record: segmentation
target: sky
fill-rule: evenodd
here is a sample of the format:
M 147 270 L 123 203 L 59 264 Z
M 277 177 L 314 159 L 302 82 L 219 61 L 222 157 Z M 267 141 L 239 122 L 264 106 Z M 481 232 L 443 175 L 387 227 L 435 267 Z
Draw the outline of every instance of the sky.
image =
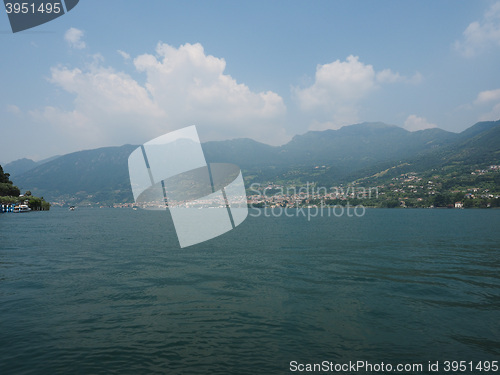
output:
M 336 129 L 354 123 L 379 121 L 416 131 L 433 127 L 459 133 L 479 121 L 500 119 L 500 1 L 484 0 L 392 1 L 330 0 L 300 1 L 294 0 L 250 1 L 81 0 L 75 8 L 63 16 L 32 29 L 12 34 L 6 13 L 0 14 L 0 165 L 24 157 L 36 160 L 86 149 L 127 144 L 140 144 L 176 129 L 196 124 L 201 141 L 247 137 L 272 145 L 284 144 L 294 136 L 313 130 Z

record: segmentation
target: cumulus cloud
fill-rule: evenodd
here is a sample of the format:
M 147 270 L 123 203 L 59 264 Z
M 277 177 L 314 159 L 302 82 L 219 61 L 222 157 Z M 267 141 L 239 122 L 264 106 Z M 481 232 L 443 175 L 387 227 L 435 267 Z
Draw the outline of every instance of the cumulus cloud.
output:
M 283 99 L 277 94 L 270 91 L 257 93 L 251 91 L 249 87 L 240 83 L 224 72 L 226 63 L 224 59 L 205 54 L 202 44 L 186 44 L 176 48 L 160 42 L 156 49 L 156 55 L 145 54 L 133 59 L 137 70 L 147 75 L 147 88 L 160 106 L 166 110 L 169 120 L 175 123 L 184 123 L 207 124 L 205 131 L 213 133 L 212 129 L 228 137 L 250 136 L 261 140 L 276 141 L 284 134 L 284 130 L 279 126 L 286 111 Z
M 412 131 L 417 131 L 436 127 L 436 125 L 428 121 L 425 118 L 417 116 L 413 114 L 408 116 L 408 117 L 405 121 L 403 127 L 407 130 L 414 132 Z
M 314 83 L 310 86 L 302 89 L 298 88 L 293 89 L 294 96 L 302 111 L 312 114 L 314 118 L 310 126 L 310 130 L 321 130 L 329 128 L 336 128 L 346 125 L 355 123 L 359 121 L 359 102 L 373 92 L 382 84 L 403 82 L 408 83 L 419 83 L 422 76 L 417 72 L 414 77 L 409 78 L 396 73 L 389 69 L 376 72 L 372 65 L 366 64 L 360 61 L 358 56 L 349 55 L 345 61 L 337 60 L 331 63 L 317 66 Z
M 493 47 L 500 47 L 500 2 L 497 2 L 490 7 L 485 13 L 482 20 L 470 23 L 463 33 L 462 39 L 455 42 L 455 49 L 465 57 L 473 57 L 487 49 Z
M 203 140 L 249 137 L 269 143 L 281 143 L 286 135 L 283 126 L 286 109 L 282 98 L 274 92 L 254 92 L 247 86 L 238 82 L 224 72 L 226 64 L 224 60 L 206 54 L 200 44 L 185 44 L 178 48 L 159 43 L 154 54 L 143 54 L 133 59 L 135 71 L 146 75 L 145 83 L 141 84 L 128 74 L 105 66 L 102 59 L 96 59 L 85 68 L 52 67 L 49 81 L 64 91 L 74 96 L 73 106 L 69 109 L 62 109 L 54 105 L 29 112 L 34 119 L 51 124 L 57 131 L 72 134 L 75 142 L 84 142 L 85 147 L 95 147 L 104 145 L 130 143 L 141 143 L 149 139 L 179 128 L 195 124 Z
M 59 132 L 72 135 L 72 142 L 84 142 L 89 145 L 96 146 L 125 143 L 132 143 L 134 134 L 136 134 L 138 129 L 145 129 L 145 134 L 149 136 L 156 134 L 151 128 L 155 126 L 159 127 L 158 121 L 164 116 L 163 111 L 156 105 L 145 88 L 141 86 L 127 74 L 115 71 L 110 68 L 93 65 L 86 71 L 77 68 L 73 69 L 62 67 L 52 67 L 50 81 L 67 92 L 75 95 L 74 105 L 73 109 L 67 110 L 58 108 L 54 106 L 48 106 L 40 110 L 34 110 L 30 112 L 35 119 L 49 123 Z
M 336 101 L 358 99 L 364 96 L 375 87 L 374 82 L 375 73 L 372 65 L 366 65 L 359 61 L 359 57 L 350 55 L 344 63 L 338 60 L 328 64 L 317 66 L 315 82 L 312 86 L 305 89 L 296 91 L 301 107 L 306 110 L 319 107 L 328 108 L 332 101 Z
M 474 107 L 478 109 L 484 111 L 479 117 L 479 121 L 483 121 L 496 120 L 500 119 L 500 89 L 493 90 L 488 90 L 480 92 L 474 102 Z
M 78 49 L 82 49 L 86 48 L 86 43 L 82 40 L 84 33 L 83 31 L 75 28 L 71 28 L 66 31 L 66 32 L 64 36 L 65 41 L 68 43 L 71 48 Z

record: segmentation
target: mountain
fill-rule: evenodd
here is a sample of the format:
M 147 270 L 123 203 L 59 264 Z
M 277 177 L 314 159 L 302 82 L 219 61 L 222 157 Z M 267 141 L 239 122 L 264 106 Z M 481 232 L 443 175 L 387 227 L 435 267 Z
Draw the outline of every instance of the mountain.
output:
M 289 143 L 279 147 L 270 146 L 248 139 L 240 139 L 218 142 L 207 142 L 203 146 L 207 158 L 214 162 L 230 160 L 243 168 L 264 168 L 268 166 L 277 167 L 288 166 L 292 164 L 300 166 L 307 166 L 328 163 L 333 164 L 340 169 L 347 170 L 357 169 L 375 162 L 404 158 L 426 150 L 448 144 L 458 138 L 457 134 L 438 129 L 429 129 L 416 132 L 410 132 L 397 126 L 380 123 L 363 123 L 343 127 L 337 130 L 311 131 L 304 134 L 295 136 Z
M 440 171 L 443 173 L 452 171 L 456 174 L 461 173 L 469 173 L 473 170 L 479 168 L 483 168 L 489 165 L 500 165 L 500 121 L 496 121 L 480 122 L 456 135 L 455 141 L 429 150 L 426 152 L 422 152 L 410 158 L 403 160 L 399 163 L 389 163 L 376 165 L 360 170 L 359 173 L 353 180 L 362 175 L 368 176 L 373 175 L 398 164 L 400 165 L 383 174 L 385 178 L 393 177 L 403 173 L 413 172 Z
M 24 158 L 16 160 L 5 165 L 4 168 L 11 176 L 16 176 L 35 168 L 36 167 L 53 160 L 60 156 L 58 155 L 36 162 L 30 159 Z
M 367 168 L 379 169 L 387 164 L 392 165 L 394 160 L 403 160 L 436 148 L 450 144 L 458 139 L 458 134 L 438 129 L 428 129 L 416 132 L 411 132 L 399 127 L 382 123 L 363 123 L 344 127 L 337 130 L 312 131 L 296 136 L 288 143 L 279 147 L 268 146 L 249 139 L 241 139 L 219 142 L 208 142 L 203 145 L 208 162 L 232 161 L 246 171 L 247 179 L 254 177 L 260 182 L 265 181 L 289 180 L 292 173 L 297 181 L 307 178 L 313 166 L 327 166 L 316 178 L 323 183 L 341 183 L 358 178 L 358 172 Z
M 332 163 L 346 171 L 356 170 L 371 164 L 386 161 L 405 158 L 430 149 L 448 144 L 457 138 L 457 134 L 438 129 L 429 129 L 416 132 L 410 132 L 400 127 L 381 123 L 364 123 L 343 127 L 337 130 L 312 131 L 300 136 L 296 136 L 287 144 L 281 147 L 281 157 L 287 159 L 287 164 L 291 161 L 295 164 L 309 165 L 313 164 Z
M 500 164 L 500 121 L 477 124 L 458 134 L 435 128 L 411 132 L 396 126 L 379 123 L 364 123 L 347 126 L 337 130 L 313 131 L 295 137 L 288 143 L 282 146 L 271 146 L 248 139 L 239 139 L 209 142 L 202 144 L 208 162 L 227 162 L 237 164 L 242 168 L 247 183 L 268 181 L 297 184 L 314 181 L 323 186 L 345 183 L 388 170 L 393 174 L 416 170 L 435 170 L 451 165 L 459 165 L 464 171 L 478 165 Z M 128 156 L 138 146 L 126 145 L 119 147 L 109 147 L 77 152 L 59 157 L 16 176 L 15 182 L 20 188 L 51 200 L 78 203 L 99 203 L 132 202 L 128 171 Z
M 77 152 L 62 156 L 34 168 L 16 177 L 16 182 L 22 190 L 31 190 L 33 194 L 44 197 L 48 200 L 63 200 L 67 202 L 114 202 L 129 201 L 133 198 L 129 183 L 128 166 L 127 162 L 129 154 L 138 146 L 125 145 L 120 147 L 109 147 Z
M 268 145 L 246 138 L 242 139 L 237 139 L 203 143 L 202 146 L 207 162 L 229 162 L 237 165 L 244 169 L 249 169 L 258 166 L 264 166 L 279 162 L 279 148 Z
M 473 137 L 481 133 L 483 133 L 492 129 L 498 126 L 500 122 L 500 121 L 486 121 L 482 122 L 479 122 L 472 126 L 466 129 L 459 134 L 460 138 L 465 140 Z
M 20 174 L 31 169 L 35 168 L 37 164 L 36 162 L 30 159 L 24 158 L 22 158 L 7 164 L 4 167 L 6 171 L 12 175 Z
M 464 163 L 481 165 L 482 164 L 498 164 L 500 157 L 500 119 L 499 121 L 481 122 L 459 134 L 459 141 L 453 144 L 453 147 L 445 147 L 442 151 L 432 154 L 435 158 L 434 163 L 440 165 L 444 165 L 456 163 Z

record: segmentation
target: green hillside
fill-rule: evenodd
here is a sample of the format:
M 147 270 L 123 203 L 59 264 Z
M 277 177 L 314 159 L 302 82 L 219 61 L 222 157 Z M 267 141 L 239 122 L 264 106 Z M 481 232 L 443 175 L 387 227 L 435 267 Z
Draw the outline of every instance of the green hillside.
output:
M 398 164 L 386 165 L 384 169 L 365 171 L 366 176 L 357 179 L 355 183 L 360 185 L 383 186 L 382 190 L 385 191 L 385 199 L 399 202 L 406 201 L 405 205 L 426 207 L 431 205 L 440 207 L 453 205 L 455 201 L 463 201 L 465 207 L 496 207 L 500 205 L 500 147 L 500 121 L 479 123 L 460 133 L 456 141 L 450 144 L 419 155 L 412 159 L 405 160 Z

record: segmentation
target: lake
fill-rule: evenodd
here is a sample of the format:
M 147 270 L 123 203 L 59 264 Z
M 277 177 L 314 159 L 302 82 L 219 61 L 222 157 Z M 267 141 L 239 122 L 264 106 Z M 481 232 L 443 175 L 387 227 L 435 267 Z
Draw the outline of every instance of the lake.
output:
M 168 212 L 121 209 L 77 209 L 73 212 L 55 208 L 50 211 L 0 215 L 0 374 L 291 374 L 291 362 L 298 364 L 329 362 L 340 364 L 352 361 L 365 361 L 375 364 L 423 364 L 426 373 L 428 362 L 440 361 L 439 373 L 444 373 L 444 361 L 500 361 L 500 210 L 368 209 L 363 217 L 285 217 L 250 217 L 238 227 L 222 236 L 191 247 L 180 249 Z

